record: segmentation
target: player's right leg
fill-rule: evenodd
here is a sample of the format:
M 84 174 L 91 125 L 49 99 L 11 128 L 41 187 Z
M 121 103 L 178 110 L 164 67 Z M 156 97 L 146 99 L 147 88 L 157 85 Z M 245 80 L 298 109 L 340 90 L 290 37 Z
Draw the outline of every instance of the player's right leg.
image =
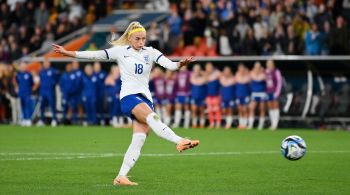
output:
M 248 129 L 252 129 L 254 125 L 255 116 L 255 112 L 257 104 L 256 100 L 252 100 L 248 106 L 249 112 L 248 125 Z
M 148 125 L 134 120 L 133 123 L 133 133 L 132 140 L 126 153 L 125 154 L 122 165 L 119 172 L 117 177 L 113 180 L 113 184 L 115 185 L 122 186 L 129 186 L 138 185 L 138 183 L 130 181 L 127 176 L 128 173 L 135 164 L 139 157 L 141 153 L 141 150 L 146 140 L 149 129 Z

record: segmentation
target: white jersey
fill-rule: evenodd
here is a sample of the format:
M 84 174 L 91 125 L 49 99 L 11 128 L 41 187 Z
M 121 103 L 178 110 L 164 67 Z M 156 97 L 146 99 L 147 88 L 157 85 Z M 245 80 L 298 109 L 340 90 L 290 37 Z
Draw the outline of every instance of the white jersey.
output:
M 76 52 L 76 58 L 99 59 L 104 59 L 115 61 L 119 64 L 122 84 L 120 94 L 120 99 L 128 95 L 137 94 L 142 94 L 153 103 L 152 98 L 149 88 L 149 79 L 151 70 L 154 63 L 157 63 L 166 68 L 172 70 L 178 69 L 178 63 L 172 61 L 167 58 L 158 50 L 151 47 L 144 47 L 138 51 L 133 49 L 131 46 L 115 46 L 108 49 L 96 51 L 80 51 Z

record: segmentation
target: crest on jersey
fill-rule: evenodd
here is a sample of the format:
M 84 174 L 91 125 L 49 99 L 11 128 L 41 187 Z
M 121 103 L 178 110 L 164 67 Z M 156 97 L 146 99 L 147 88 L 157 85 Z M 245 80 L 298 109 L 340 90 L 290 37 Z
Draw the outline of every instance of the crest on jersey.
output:
M 144 55 L 144 60 L 147 62 L 145 63 L 149 63 L 149 55 Z

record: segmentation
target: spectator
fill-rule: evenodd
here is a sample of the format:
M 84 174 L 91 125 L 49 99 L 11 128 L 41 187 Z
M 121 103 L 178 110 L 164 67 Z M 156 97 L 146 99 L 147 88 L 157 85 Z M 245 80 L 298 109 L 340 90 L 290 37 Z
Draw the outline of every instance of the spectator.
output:
M 148 45 L 159 50 L 160 48 L 160 36 L 159 38 L 160 33 L 160 29 L 158 27 L 156 22 L 152 22 L 150 28 L 147 33 L 148 39 Z
M 249 27 L 244 38 L 243 43 L 242 54 L 245 55 L 257 55 L 258 53 L 258 47 L 256 39 L 255 39 L 253 30 L 250 28 Z
M 243 15 L 239 15 L 238 19 L 238 23 L 236 27 L 236 28 L 239 33 L 241 40 L 242 41 L 245 37 L 249 28 L 249 26 L 246 22 L 245 17 L 244 19 Z
M 219 54 L 223 56 L 228 56 L 232 54 L 231 46 L 229 44 L 229 39 L 227 35 L 226 36 L 226 31 L 223 29 L 221 29 L 220 32 L 219 41 L 218 39 L 218 44 Z
M 275 30 L 273 39 L 274 43 L 274 53 L 272 54 L 279 55 L 285 54 L 283 52 L 283 50 L 287 50 L 285 49 L 287 46 L 287 36 L 286 38 L 284 30 L 282 26 L 283 25 L 278 25 Z
M 35 19 L 36 25 L 37 26 L 41 28 L 44 27 L 47 22 L 48 22 L 49 16 L 49 12 L 46 6 L 46 5 L 45 1 L 41 1 L 40 4 L 40 6 L 38 10 L 37 8 L 34 15 Z
M 305 40 L 305 46 L 306 54 L 309 55 L 319 55 L 321 52 L 321 46 L 322 38 L 317 26 L 314 22 L 311 26 L 311 30 L 310 30 L 306 33 Z
M 78 0 L 73 0 L 71 4 L 69 9 L 70 9 L 69 15 L 68 17 L 69 21 L 71 21 L 72 22 L 74 18 L 80 18 L 78 19 L 82 18 L 82 16 L 84 12 L 84 10 L 82 6 Z
M 330 54 L 335 55 L 344 55 L 349 54 L 349 46 L 350 36 L 350 32 L 346 25 L 342 16 L 338 16 L 336 20 L 336 24 L 335 28 L 332 28 L 330 32 L 330 41 L 329 39 Z
M 170 29 L 169 38 L 170 42 L 169 45 L 171 49 L 173 49 L 177 47 L 179 42 L 179 40 L 181 33 L 181 28 L 182 20 L 178 15 L 176 11 L 172 11 L 171 14 L 171 15 L 168 20 L 168 22 Z
M 322 35 L 322 39 L 321 52 L 322 55 L 328 55 L 329 53 L 329 48 L 330 36 L 331 26 L 329 22 L 327 21 L 326 21 L 323 26 L 324 26 L 323 29 L 324 30 L 321 35 Z
M 44 42 L 42 43 L 41 48 L 42 50 L 46 50 L 50 49 L 52 45 L 54 42 L 54 38 L 52 33 L 47 33 L 46 36 L 46 38 Z
M 283 48 L 283 52 L 288 55 L 297 55 L 301 54 L 300 46 L 299 41 L 294 32 L 293 26 L 291 25 L 290 24 L 287 28 L 287 44 L 285 48 Z
M 15 70 L 13 66 L 12 65 L 8 65 L 10 66 L 7 66 L 6 77 L 6 83 L 7 95 L 6 95 L 10 102 L 11 112 L 11 116 L 12 120 L 11 123 L 14 124 L 20 124 L 21 115 L 20 117 L 21 112 L 20 103 L 17 92 L 16 93 L 15 78 Z

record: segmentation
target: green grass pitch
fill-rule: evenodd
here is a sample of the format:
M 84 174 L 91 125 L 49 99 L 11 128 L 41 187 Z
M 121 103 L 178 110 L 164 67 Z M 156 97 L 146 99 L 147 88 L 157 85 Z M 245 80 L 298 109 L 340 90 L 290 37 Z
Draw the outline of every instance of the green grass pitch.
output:
M 304 194 L 350 194 L 350 133 L 342 131 L 322 132 L 310 130 L 247 131 L 229 130 L 189 129 L 176 129 L 179 135 L 200 139 L 201 143 L 199 147 L 181 154 L 177 153 L 174 145 L 158 138 L 155 134 L 151 133 L 147 140 L 140 157 L 136 165 L 129 174 L 132 180 L 138 182 L 140 186 L 126 187 L 116 187 L 111 184 L 120 166 L 125 152 L 131 139 L 131 129 L 114 129 L 110 127 L 40 127 L 27 128 L 12 126 L 0 126 L 0 194 L 153 194 Z M 298 161 L 289 161 L 283 158 L 280 152 L 280 145 L 283 138 L 296 134 L 305 139 L 308 149 L 305 157 Z

